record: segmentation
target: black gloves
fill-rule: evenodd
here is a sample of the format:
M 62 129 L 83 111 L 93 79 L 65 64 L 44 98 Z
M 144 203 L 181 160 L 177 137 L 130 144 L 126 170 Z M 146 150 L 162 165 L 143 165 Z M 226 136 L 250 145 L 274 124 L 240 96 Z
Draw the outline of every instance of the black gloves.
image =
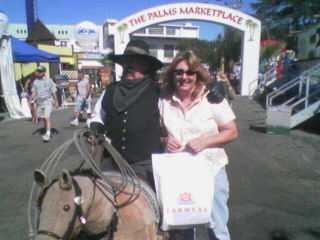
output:
M 106 132 L 105 131 L 104 125 L 98 122 L 91 122 L 90 125 L 90 127 L 89 127 L 92 132 L 96 135 L 99 136 L 97 135 L 102 135 Z
M 224 98 L 224 96 L 219 87 L 219 83 L 216 81 L 214 80 L 210 82 L 206 85 L 205 91 L 209 91 L 208 95 L 207 93 L 207 98 L 210 103 L 221 103 Z

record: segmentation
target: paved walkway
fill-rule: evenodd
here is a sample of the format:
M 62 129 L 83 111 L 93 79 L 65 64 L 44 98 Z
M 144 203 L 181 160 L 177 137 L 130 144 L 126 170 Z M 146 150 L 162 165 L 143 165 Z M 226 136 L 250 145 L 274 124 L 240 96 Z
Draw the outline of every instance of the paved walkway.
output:
M 231 194 L 229 203 L 230 211 L 229 229 L 233 240 L 265 240 L 270 239 L 270 232 L 280 229 L 295 234 L 300 233 L 307 229 L 320 227 L 320 152 L 319 148 L 320 134 L 308 133 L 302 130 L 294 130 L 290 136 L 264 134 L 263 122 L 264 116 L 260 106 L 251 102 L 245 97 L 237 97 L 233 106 L 237 116 L 237 122 L 240 134 L 238 139 L 226 146 L 230 161 L 227 170 L 230 182 Z M 23 120 L 1 121 L 0 126 L 0 179 L 0 240 L 27 240 L 28 229 L 27 222 L 27 204 L 34 170 L 40 167 L 43 162 L 61 143 L 72 137 L 75 128 L 69 125 L 72 109 L 63 109 L 54 112 L 52 118 L 54 127 L 59 131 L 49 143 L 43 143 L 37 131 L 42 127 L 41 123 L 34 125 L 29 121 Z M 78 160 L 79 156 L 73 147 L 65 158 L 69 160 Z M 200 240 L 207 240 L 206 231 L 202 230 L 198 233 Z M 83 122 L 78 128 L 83 127 Z
M 300 130 L 293 130 L 290 136 L 265 134 L 263 122 L 264 112 L 260 106 L 251 102 L 246 98 L 241 98 L 234 102 L 234 109 L 237 115 L 237 121 L 240 132 L 239 138 L 227 146 L 227 152 L 230 158 L 230 163 L 227 170 L 229 176 L 231 192 L 230 205 L 230 224 L 231 236 L 236 240 L 257 240 L 270 239 L 269 232 L 279 229 L 294 233 L 309 228 L 320 227 L 320 189 L 319 185 L 320 175 L 320 134 L 310 134 Z

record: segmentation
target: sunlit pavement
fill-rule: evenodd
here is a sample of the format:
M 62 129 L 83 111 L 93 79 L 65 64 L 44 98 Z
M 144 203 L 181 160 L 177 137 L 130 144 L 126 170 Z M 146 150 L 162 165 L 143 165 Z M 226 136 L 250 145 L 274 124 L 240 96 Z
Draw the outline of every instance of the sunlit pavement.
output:
M 294 234 L 312 228 L 320 227 L 320 190 L 319 186 L 320 178 L 320 135 L 308 133 L 302 130 L 295 130 L 289 135 L 268 135 L 264 133 L 263 122 L 263 113 L 261 108 L 244 97 L 237 97 L 233 104 L 233 108 L 236 113 L 239 130 L 239 138 L 226 146 L 230 162 L 227 168 L 231 191 L 229 204 L 230 214 L 229 227 L 232 239 L 237 240 L 259 240 L 270 239 L 270 233 L 275 230 L 284 230 Z M 29 194 L 33 179 L 33 171 L 41 166 L 44 160 L 59 146 L 66 140 L 73 137 L 74 130 L 85 126 L 84 122 L 80 123 L 77 127 L 69 125 L 72 114 L 73 108 L 55 110 L 52 115 L 52 124 L 57 131 L 49 143 L 43 143 L 39 133 L 43 126 L 41 121 L 37 126 L 27 120 L 0 121 L 0 147 L 1 175 L 0 188 L 0 240 L 26 240 L 28 235 L 27 214 L 27 206 Z M 77 151 L 73 148 L 68 153 L 67 159 L 80 159 Z M 208 240 L 206 231 L 202 229 L 198 233 L 198 240 Z

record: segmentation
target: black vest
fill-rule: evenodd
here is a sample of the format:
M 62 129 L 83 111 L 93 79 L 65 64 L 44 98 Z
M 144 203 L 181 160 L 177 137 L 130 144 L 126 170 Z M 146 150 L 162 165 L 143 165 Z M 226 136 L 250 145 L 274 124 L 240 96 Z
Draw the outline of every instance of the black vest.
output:
M 112 144 L 130 164 L 131 163 L 147 160 L 151 160 L 151 154 L 161 152 L 160 135 L 160 116 L 158 107 L 159 91 L 154 83 L 151 83 L 148 87 L 135 102 L 122 112 L 117 112 L 114 107 L 113 100 L 113 96 L 116 82 L 108 86 L 102 101 L 102 109 L 107 113 L 103 120 L 106 131 L 106 136 L 111 139 Z

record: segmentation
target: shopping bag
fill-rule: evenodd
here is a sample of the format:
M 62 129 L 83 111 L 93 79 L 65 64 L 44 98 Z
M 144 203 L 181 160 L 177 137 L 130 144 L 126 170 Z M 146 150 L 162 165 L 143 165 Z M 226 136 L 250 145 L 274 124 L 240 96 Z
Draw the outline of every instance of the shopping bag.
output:
M 161 226 L 162 230 L 179 229 L 186 229 L 201 226 L 212 226 L 213 223 L 210 223 L 210 217 L 214 191 L 214 180 L 210 164 L 205 155 L 200 153 L 194 154 L 184 152 L 182 153 L 176 153 L 154 154 L 152 156 L 153 169 L 157 196 L 162 212 L 162 221 Z

